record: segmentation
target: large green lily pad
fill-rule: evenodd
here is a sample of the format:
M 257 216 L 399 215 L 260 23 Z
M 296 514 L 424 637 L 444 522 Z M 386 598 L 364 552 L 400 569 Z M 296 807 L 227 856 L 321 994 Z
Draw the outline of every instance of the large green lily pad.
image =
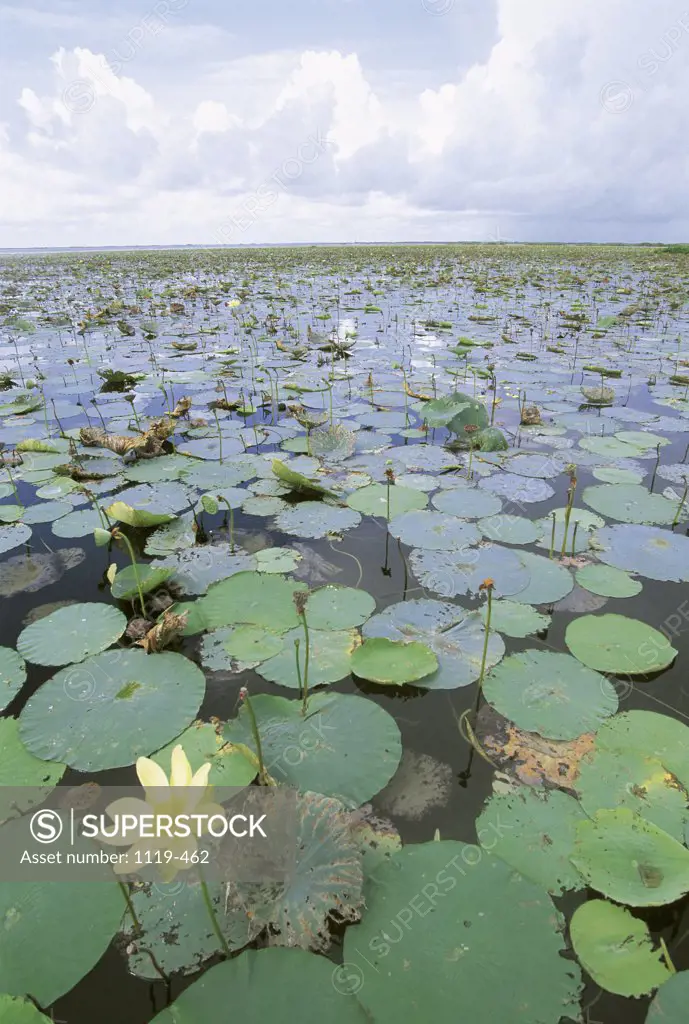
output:
M 689 582 L 689 538 L 669 531 L 642 525 L 619 525 L 598 530 L 594 536 L 593 542 L 600 561 L 612 566 L 639 574 L 652 580 L 679 582 Z
M 324 692 L 309 696 L 306 716 L 302 712 L 302 701 L 260 694 L 250 698 L 258 725 L 266 770 L 278 782 L 336 797 L 348 807 L 359 807 L 384 787 L 396 771 L 402 752 L 399 728 L 392 717 L 373 701 L 359 696 Z M 243 704 L 237 718 L 227 723 L 223 737 L 231 743 L 244 744 L 255 752 L 255 743 L 247 708 Z
M 575 799 L 557 789 L 543 794 L 523 785 L 514 792 L 495 794 L 491 797 L 476 821 L 477 834 L 481 845 L 510 865 L 524 877 L 543 887 L 551 894 L 558 896 L 567 890 L 578 890 L 584 887 L 583 879 L 570 862 L 576 836 L 576 824 L 587 817 Z
M 21 689 L 27 677 L 25 662 L 19 653 L 12 648 L 0 647 L 0 710 L 4 709 L 12 700 Z
M 438 660 L 433 651 L 424 644 L 416 641 L 405 642 L 378 637 L 374 637 L 366 640 L 353 654 L 351 660 L 351 671 L 361 678 L 384 685 L 402 685 L 419 681 L 435 672 L 438 667 Z
M 257 767 L 254 759 L 250 758 L 242 748 L 226 742 L 222 735 L 224 724 L 196 721 L 180 735 L 176 737 L 165 746 L 151 755 L 151 759 L 157 763 L 168 773 L 170 768 L 172 752 L 177 745 L 182 745 L 194 773 L 206 763 L 212 764 L 207 784 L 212 786 L 241 787 L 249 785 L 257 775 Z
M 342 984 L 336 984 L 337 968 L 326 959 L 297 949 L 268 948 L 260 951 L 247 951 L 237 958 L 215 966 L 181 994 L 173 1004 L 155 1017 L 151 1024 L 217 1024 L 219 1008 L 225 1005 L 231 992 L 233 1016 L 245 1021 L 269 1021 L 273 1024 L 291 1024 L 295 1021 L 326 1021 L 330 1024 L 366 1024 L 368 1018 L 347 982 L 344 972 Z
M 27 749 L 37 757 L 52 761 L 61 761 L 81 771 L 97 771 L 133 764 L 138 757 L 159 749 L 194 720 L 205 694 L 205 679 L 202 672 L 184 656 L 169 652 L 147 655 L 142 650 L 107 651 L 61 670 L 32 695 L 19 717 L 20 736 Z
M 602 900 L 592 900 L 578 907 L 573 916 L 570 927 L 570 934 L 577 957 L 596 983 L 609 992 L 628 997 L 641 997 L 667 981 L 672 976 L 662 958 L 662 950 L 654 949 L 647 925 L 635 917 L 626 909 Z
M 420 641 L 435 654 L 438 662 L 438 670 L 418 681 L 420 685 L 428 689 L 453 689 L 472 684 L 480 675 L 486 633 L 478 611 L 468 612 L 456 605 L 431 599 L 419 599 L 400 603 L 390 606 L 364 624 L 362 632 L 365 637 L 384 637 L 393 641 Z M 486 654 L 486 667 L 490 668 L 499 662 L 505 652 L 504 644 L 498 633 L 492 629 Z
M 528 650 L 506 657 L 485 679 L 483 689 L 486 700 L 502 714 L 522 729 L 536 733 L 548 739 L 569 740 L 597 729 L 603 721 L 618 710 L 618 697 L 614 687 L 604 676 L 584 666 L 569 655 L 545 651 Z
M 655 996 L 651 1004 L 646 1020 L 646 1024 L 683 1024 L 686 1020 L 687 1005 L 689 1004 L 689 969 L 677 973 L 664 983 Z
M 679 502 L 671 500 L 661 495 L 651 493 L 645 486 L 630 484 L 603 484 L 589 487 L 584 490 L 582 498 L 585 503 L 605 517 L 617 520 L 624 523 L 670 525 L 674 522 L 677 515 Z
M 0 989 L 11 995 L 31 995 L 43 1006 L 48 1006 L 75 986 L 95 965 L 108 947 L 116 932 L 123 914 L 123 898 L 116 883 L 54 882 L 4 882 L 0 888 L 0 920 L 4 921 L 0 934 Z M 15 823 L 10 821 L 1 829 L 12 829 Z
M 357 630 L 321 630 L 309 628 L 309 667 L 308 684 L 309 688 L 336 682 L 349 674 L 353 655 L 361 642 Z M 281 651 L 271 658 L 262 661 L 257 670 L 262 677 L 272 682 L 295 689 L 299 689 L 305 679 L 306 659 L 306 640 L 302 625 L 283 635 L 283 643 Z M 297 652 L 295 641 L 299 642 L 298 658 L 299 662 L 299 672 L 297 672 Z
M 642 675 L 655 672 L 665 668 L 673 662 L 677 653 L 666 636 L 651 626 L 638 620 L 615 614 L 580 616 L 568 625 L 565 635 L 565 642 L 574 656 L 584 664 L 601 672 L 630 675 Z
M 406 847 L 377 870 L 375 879 L 364 887 L 367 909 L 361 923 L 345 933 L 344 960 L 357 967 L 361 982 L 358 996 L 375 1021 L 451 1021 L 460 1018 L 470 1021 L 499 1021 L 508 1024 L 558 1024 L 562 1016 L 576 1019 L 581 988 L 581 975 L 576 965 L 564 959 L 560 917 L 544 890 L 515 873 L 512 868 L 476 847 L 457 842 L 439 841 Z
M 389 518 L 391 519 L 413 510 L 421 510 L 427 506 L 428 498 L 426 494 L 420 491 L 397 485 L 373 484 L 355 491 L 347 497 L 347 503 L 350 508 L 362 513 L 379 517 L 388 518 L 388 494 L 389 496 Z
M 625 807 L 613 810 L 601 809 L 590 819 L 578 824 L 573 862 L 590 886 L 616 902 L 632 906 L 660 906 L 675 902 L 689 892 L 689 850 L 666 832 Z
M 26 627 L 17 639 L 17 649 L 30 663 L 48 666 L 58 666 L 81 661 L 110 647 L 124 632 L 128 622 L 125 615 L 113 606 L 100 603 L 73 604 L 62 608 Z

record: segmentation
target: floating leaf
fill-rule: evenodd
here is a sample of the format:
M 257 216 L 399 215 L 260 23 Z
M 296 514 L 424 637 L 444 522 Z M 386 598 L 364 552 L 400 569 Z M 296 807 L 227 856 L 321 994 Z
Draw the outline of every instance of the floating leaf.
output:
M 580 662 L 602 672 L 630 675 L 643 675 L 662 670 L 671 664 L 677 655 L 666 636 L 649 625 L 638 620 L 615 614 L 607 614 L 598 616 L 588 615 L 577 618 L 568 625 L 565 634 L 565 642 L 572 653 Z
M 646 1020 L 646 1024 L 684 1024 L 686 1017 L 686 1009 L 689 998 L 689 971 L 681 971 L 669 978 L 658 991 L 650 1006 Z
M 23 657 L 12 648 L 0 647 L 0 710 L 4 709 L 21 689 L 27 677 L 26 668 Z
M 345 933 L 344 962 L 357 963 L 357 949 L 365 950 L 370 969 L 363 971 L 365 982 L 357 995 L 374 1020 L 417 1020 L 448 1021 L 456 1019 L 459 1005 L 466 1020 L 512 1021 L 527 1024 L 558 1024 L 562 1016 L 577 1018 L 581 984 L 578 968 L 561 956 L 563 945 L 558 914 L 543 889 L 519 876 L 499 859 L 484 856 L 479 848 L 445 840 L 408 846 L 378 869 L 375 880 L 365 886 L 367 910 L 360 924 Z M 442 909 L 433 901 L 442 893 Z
M 318 791 L 327 796 L 334 796 L 350 808 L 359 807 L 384 787 L 396 771 L 402 752 L 399 729 L 394 719 L 373 701 L 354 695 L 323 692 L 309 696 L 307 715 L 303 715 L 302 700 L 289 701 L 284 698 L 259 694 L 251 699 L 259 731 L 266 771 L 278 782 L 296 787 L 303 791 Z M 227 723 L 223 737 L 230 742 L 245 745 L 255 752 L 253 732 L 246 706 L 242 704 L 238 718 Z
M 119 610 L 109 605 L 96 603 L 75 604 L 62 608 L 26 627 L 17 639 L 17 649 L 30 663 L 47 666 L 58 666 L 81 661 L 108 648 L 123 634 L 127 625 L 127 619 Z
M 29 751 L 39 758 L 62 761 L 80 771 L 96 771 L 133 764 L 139 756 L 150 754 L 182 731 L 196 716 L 205 692 L 205 679 L 202 672 L 183 655 L 167 652 L 151 655 L 137 650 L 115 650 L 96 655 L 77 665 L 63 669 L 46 682 L 28 701 L 19 718 L 20 737 Z
M 689 850 L 664 831 L 626 808 L 612 810 L 602 809 L 596 812 L 591 819 L 578 824 L 573 862 L 590 886 L 616 902 L 633 906 L 660 906 L 675 902 L 689 891 Z
M 389 607 L 369 620 L 363 627 L 364 637 L 383 637 L 393 641 L 418 640 L 434 653 L 438 662 L 438 670 L 420 680 L 420 685 L 429 689 L 451 689 L 472 684 L 480 675 L 485 642 L 485 631 L 479 611 L 468 612 L 456 605 L 431 599 L 420 599 L 401 602 Z M 488 669 L 498 663 L 504 653 L 504 644 L 498 633 L 492 631 L 485 656 Z
M 194 773 L 206 763 L 212 764 L 207 784 L 212 786 L 241 787 L 249 785 L 257 775 L 257 766 L 242 748 L 226 742 L 222 736 L 223 723 L 196 721 L 180 735 L 176 737 L 165 746 L 151 755 L 151 759 L 157 763 L 167 772 L 170 766 L 172 753 L 175 747 L 181 744 Z
M 569 655 L 544 651 L 528 650 L 505 658 L 485 679 L 483 689 L 486 700 L 502 714 L 523 729 L 537 733 L 546 738 L 563 740 L 576 738 L 586 732 L 595 731 L 605 719 L 616 712 L 618 707 L 618 696 L 613 686 L 606 678 L 584 666 Z
M 602 900 L 591 900 L 576 909 L 570 925 L 570 934 L 577 957 L 596 983 L 609 992 L 628 997 L 637 997 L 647 994 L 667 981 L 672 976 L 662 958 L 662 950 L 653 948 L 648 926 L 625 909 Z
M 282 532 L 305 538 L 316 539 L 343 532 L 358 526 L 361 520 L 359 513 L 349 508 L 342 508 L 315 501 L 302 501 L 281 511 L 275 518 L 275 526 Z
M 333 980 L 335 967 L 327 959 L 296 949 L 267 948 L 260 951 L 249 951 L 234 959 L 215 966 L 183 992 L 170 1007 L 164 1010 L 153 1019 L 152 1024 L 217 1024 L 218 1008 L 226 1003 L 228 991 L 232 993 L 232 1013 L 244 1021 L 269 1021 L 273 1024 L 291 1024 L 296 1020 L 326 1021 L 330 1024 L 366 1024 L 368 1017 L 346 984 L 334 985 Z
M 405 513 L 394 518 L 389 524 L 389 533 L 409 546 L 435 550 L 458 550 L 478 543 L 481 535 L 475 526 L 454 516 L 435 511 L 419 510 Z
M 621 525 L 599 529 L 593 538 L 597 555 L 602 562 L 624 570 L 637 573 L 647 578 L 662 581 L 689 582 L 689 538 L 669 531 L 640 525 Z
M 576 824 L 587 817 L 575 799 L 556 790 L 543 795 L 527 787 L 521 787 L 514 792 L 492 795 L 476 821 L 477 836 L 484 848 L 502 859 L 524 877 L 541 886 L 553 895 L 560 896 L 564 891 L 582 889 L 585 883 L 570 861 L 576 836 Z
M 368 619 L 375 609 L 376 603 L 374 598 L 364 590 L 334 585 L 328 585 L 313 591 L 309 596 L 306 612 L 309 626 L 321 630 L 341 630 L 359 626 Z
M 297 798 L 293 854 L 290 858 L 291 868 L 284 882 L 266 884 L 237 882 L 233 894 L 234 906 L 250 917 L 256 933 L 268 927 L 273 944 L 325 952 L 330 946 L 329 916 L 340 922 L 353 922 L 360 918 L 363 907 L 363 872 L 361 856 L 351 832 L 349 816 L 340 801 L 314 793 L 305 793 Z
M 612 598 L 626 598 L 638 595 L 642 589 L 642 584 L 623 571 L 607 565 L 590 564 L 579 569 L 575 575 L 578 584 L 592 593 Z
M 491 629 L 514 638 L 522 638 L 546 630 L 550 624 L 551 617 L 536 611 L 529 605 L 506 599 L 493 601 L 491 612 Z M 482 605 L 481 614 L 485 623 L 487 615 L 487 605 Z
M 360 513 L 391 519 L 413 510 L 420 510 L 425 508 L 428 502 L 428 498 L 426 494 L 420 491 L 398 485 L 374 484 L 359 489 L 348 496 L 347 501 L 348 506 Z
M 584 502 L 605 516 L 625 523 L 671 525 L 677 516 L 679 501 L 672 501 L 658 494 L 653 494 L 641 485 L 626 484 L 605 484 L 588 487 L 584 491 L 582 497 Z
M 335 682 L 350 674 L 352 656 L 361 642 L 357 630 L 321 630 L 309 628 L 309 666 L 308 683 L 310 688 Z M 281 651 L 267 660 L 262 660 L 257 670 L 262 677 L 277 684 L 300 689 L 306 673 L 306 642 L 303 628 L 300 626 L 282 636 L 283 643 Z M 297 656 L 294 642 L 299 640 L 299 673 L 297 669 Z
M 438 661 L 432 650 L 424 644 L 415 641 L 407 642 L 396 641 L 378 637 L 368 639 L 353 653 L 351 661 L 352 672 L 361 678 L 381 684 L 402 685 L 418 681 L 435 672 L 438 667 Z

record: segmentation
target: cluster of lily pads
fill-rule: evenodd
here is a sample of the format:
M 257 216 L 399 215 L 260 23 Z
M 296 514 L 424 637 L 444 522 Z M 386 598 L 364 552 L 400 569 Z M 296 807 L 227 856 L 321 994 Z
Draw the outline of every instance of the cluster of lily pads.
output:
M 251 1020 L 393 1021 L 469 1019 L 541 1024 L 580 1019 L 585 979 L 620 997 L 654 996 L 647 1020 L 675 1024 L 685 1020 L 689 979 L 646 913 L 649 908 L 680 905 L 689 893 L 689 729 L 674 716 L 672 687 L 662 695 L 667 714 L 620 705 L 662 679 L 679 655 L 683 617 L 674 611 L 671 630 L 654 609 L 660 593 L 677 609 L 689 575 L 687 258 L 652 250 L 525 250 L 497 247 L 106 254 L 7 258 L 0 267 L 0 601 L 57 586 L 48 605 L 36 600 L 0 652 L 0 786 L 27 786 L 28 801 L 0 804 L 0 835 L 59 785 L 77 787 L 148 757 L 165 770 L 180 745 L 193 773 L 209 765 L 209 785 L 287 787 L 297 793 L 294 873 L 280 886 L 181 883 L 174 887 L 111 883 L 0 883 L 0 1018 L 8 1024 L 36 1024 L 91 971 L 114 941 L 131 975 L 168 988 L 172 975 L 198 976 L 154 1020 L 211 1023 L 225 1006 Z M 428 842 L 410 842 L 399 809 L 422 756 L 403 745 L 399 707 L 445 716 L 455 690 L 470 694 L 456 733 L 457 760 L 469 751 L 487 771 L 482 813 L 436 833 L 428 796 Z M 59 600 L 59 582 L 88 568 L 99 599 Z M 556 902 L 566 893 L 580 894 L 573 914 Z

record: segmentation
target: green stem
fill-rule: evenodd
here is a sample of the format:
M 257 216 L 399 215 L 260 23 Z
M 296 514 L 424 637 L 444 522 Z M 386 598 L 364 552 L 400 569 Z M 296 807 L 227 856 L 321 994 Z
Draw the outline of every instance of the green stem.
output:
M 300 640 L 295 638 L 294 642 L 296 663 L 296 669 L 298 684 L 298 691 L 300 696 L 303 700 L 303 686 L 299 656 Z
M 233 508 L 228 500 L 219 494 L 216 500 L 226 503 L 229 512 L 230 524 L 230 535 L 231 553 L 235 554 L 234 531 L 234 523 Z
M 574 526 L 573 532 L 571 552 L 571 556 L 574 557 L 575 553 L 576 535 L 578 530 L 579 520 L 576 520 Z
M 305 637 L 305 661 L 303 682 L 302 713 L 305 717 L 307 710 L 309 673 L 310 646 L 310 642 L 307 622 L 305 612 L 302 612 L 301 616 Z
M 199 870 L 199 879 L 205 905 L 215 933 L 220 943 L 225 956 L 229 958 L 231 954 L 227 941 L 220 927 L 205 880 Z
M 223 462 L 222 437 L 217 409 L 213 409 L 217 429 L 218 433 L 219 447 L 219 461 L 221 465 Z
M 259 763 L 259 779 L 262 784 L 266 784 L 266 772 L 264 764 L 262 746 L 257 722 L 249 694 L 245 692 L 244 697 L 244 701 L 250 721 L 251 728 Z
M 142 927 L 133 906 L 128 888 L 124 883 L 118 880 L 118 884 L 121 891 L 129 913 L 133 921 L 136 932 L 140 934 L 142 931 Z
M 145 605 L 141 581 L 133 547 L 129 539 L 124 532 L 117 528 L 116 535 L 117 539 L 121 539 L 124 543 L 128 551 L 132 565 L 137 587 L 141 608 L 142 614 L 145 618 Z
M 485 629 L 484 641 L 480 674 L 478 682 L 478 696 L 481 692 L 485 673 L 487 658 L 490 633 L 492 609 L 492 586 L 489 586 L 487 592 L 487 607 Z
M 662 936 L 659 940 L 663 955 L 663 959 L 664 958 L 669 971 L 673 974 L 678 973 L 672 961 L 666 944 Z
M 680 519 L 689 487 L 689 479 L 685 479 L 685 485 L 684 490 L 681 498 L 672 524 L 672 529 L 676 526 Z
M 564 529 L 564 533 L 560 556 L 560 557 L 564 557 L 565 553 L 569 526 L 576 488 L 576 481 L 570 485 L 570 488 L 568 494 L 568 502 L 565 513 Z
M 552 518 L 551 540 L 549 554 L 549 558 L 552 559 L 553 555 L 555 539 L 556 521 L 556 517 L 554 511 L 552 514 L 551 512 Z

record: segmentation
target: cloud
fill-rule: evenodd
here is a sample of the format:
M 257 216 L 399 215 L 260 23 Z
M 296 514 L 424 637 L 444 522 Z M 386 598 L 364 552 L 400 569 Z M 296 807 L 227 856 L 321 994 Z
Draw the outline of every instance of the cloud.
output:
M 684 100 L 689 82 L 689 16 L 670 0 L 630 8 L 620 0 L 582 0 L 576 5 L 557 5 L 541 0 L 497 0 L 497 39 L 486 55 L 435 86 L 405 93 L 403 102 L 372 83 L 381 79 L 375 67 L 364 67 L 356 53 L 331 48 L 260 54 L 212 64 L 186 82 L 182 59 L 175 91 L 139 80 L 145 64 L 145 41 L 130 59 L 116 61 L 83 47 L 58 49 L 52 57 L 52 87 L 40 89 L 28 80 L 16 98 L 22 121 L 6 131 L 0 152 L 0 229 L 3 244 L 61 244 L 61 228 L 78 230 L 81 243 L 215 242 L 224 234 L 231 241 L 346 240 L 353 238 L 432 238 L 489 237 L 499 220 L 501 234 L 518 239 L 624 240 L 686 237 L 689 227 L 687 132 L 689 116 Z

